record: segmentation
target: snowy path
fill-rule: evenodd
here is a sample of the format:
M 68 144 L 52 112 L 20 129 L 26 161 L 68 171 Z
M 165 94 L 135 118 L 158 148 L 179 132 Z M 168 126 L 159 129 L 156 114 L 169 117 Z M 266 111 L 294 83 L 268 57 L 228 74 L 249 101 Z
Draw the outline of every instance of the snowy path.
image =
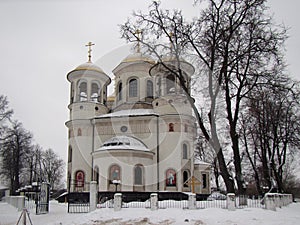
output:
M 34 225 L 101 225 L 110 224 L 119 225 L 117 224 L 128 225 L 134 224 L 136 225 L 157 224 L 188 225 L 192 224 L 223 225 L 257 225 L 261 224 L 274 225 L 291 225 L 300 224 L 300 203 L 294 203 L 277 211 L 273 211 L 257 208 L 238 209 L 234 211 L 229 211 L 225 209 L 220 209 L 214 208 L 193 210 L 173 209 L 161 209 L 156 211 L 152 211 L 149 209 L 123 209 L 117 213 L 112 209 L 98 209 L 94 212 L 83 214 L 67 214 L 67 204 L 59 204 L 56 202 L 52 201 L 50 207 L 50 214 L 36 215 L 31 211 L 30 216 Z M 0 202 L 0 225 L 15 225 L 21 213 L 17 211 L 15 208 L 3 202 Z

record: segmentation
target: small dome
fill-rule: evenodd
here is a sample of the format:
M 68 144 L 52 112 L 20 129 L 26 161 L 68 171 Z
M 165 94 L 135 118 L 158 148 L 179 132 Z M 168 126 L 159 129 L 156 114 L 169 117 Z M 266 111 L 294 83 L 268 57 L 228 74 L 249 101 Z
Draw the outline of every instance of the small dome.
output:
M 141 53 L 135 53 L 128 55 L 123 61 L 122 59 L 122 63 L 134 62 L 141 61 L 152 63 L 156 63 L 155 62 L 150 56 L 144 55 Z
M 190 75 L 194 74 L 195 70 L 195 69 L 192 64 L 191 64 L 184 59 L 185 58 L 179 57 L 179 59 L 182 69 Z M 178 61 L 174 55 L 167 55 L 163 57 L 162 57 L 161 61 L 166 64 L 177 66 L 178 62 Z
M 149 150 L 144 143 L 135 138 L 127 136 L 115 136 L 104 142 L 104 144 L 98 149 L 99 151 L 104 150 L 134 150 L 145 151 L 149 151 Z
M 102 69 L 96 65 L 91 62 L 87 62 L 85 63 L 84 63 L 75 68 L 74 71 L 79 70 L 87 70 L 99 72 L 104 73 Z

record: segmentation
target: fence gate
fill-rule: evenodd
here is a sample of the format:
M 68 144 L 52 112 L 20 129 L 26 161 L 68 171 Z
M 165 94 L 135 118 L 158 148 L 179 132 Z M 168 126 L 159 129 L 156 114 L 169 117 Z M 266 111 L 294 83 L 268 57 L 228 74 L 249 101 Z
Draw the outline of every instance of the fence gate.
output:
M 20 191 L 24 192 L 25 198 L 25 207 L 26 209 L 31 211 L 35 210 L 36 215 L 37 214 L 41 214 L 48 213 L 49 211 L 50 190 L 50 185 L 46 183 L 39 184 L 36 182 L 31 186 L 27 186 Z
M 49 206 L 50 192 L 50 188 L 49 184 L 45 183 L 42 183 L 41 185 L 40 192 L 37 192 L 36 201 L 36 214 L 44 214 L 49 212 Z

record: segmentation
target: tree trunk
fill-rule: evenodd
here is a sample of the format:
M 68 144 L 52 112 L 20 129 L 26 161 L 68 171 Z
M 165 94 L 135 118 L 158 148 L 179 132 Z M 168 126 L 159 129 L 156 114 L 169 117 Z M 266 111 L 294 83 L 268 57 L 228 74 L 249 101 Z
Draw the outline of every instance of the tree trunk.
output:
M 227 167 L 224 158 L 223 152 L 221 148 L 220 149 L 217 154 L 218 162 L 219 162 L 219 166 L 221 173 L 221 175 L 223 179 L 226 186 L 227 192 L 228 193 L 235 193 L 234 182 L 227 169 Z
M 213 161 L 214 173 L 215 178 L 215 182 L 217 190 L 220 190 L 219 179 L 218 179 L 220 174 L 219 171 L 217 163 L 217 159 L 216 157 Z
M 240 156 L 239 145 L 238 136 L 234 130 L 232 133 L 231 131 L 232 146 L 234 158 L 234 163 L 235 169 L 236 179 L 238 190 L 238 194 L 242 194 L 241 195 L 245 194 L 245 191 L 243 178 L 241 164 L 241 160 Z

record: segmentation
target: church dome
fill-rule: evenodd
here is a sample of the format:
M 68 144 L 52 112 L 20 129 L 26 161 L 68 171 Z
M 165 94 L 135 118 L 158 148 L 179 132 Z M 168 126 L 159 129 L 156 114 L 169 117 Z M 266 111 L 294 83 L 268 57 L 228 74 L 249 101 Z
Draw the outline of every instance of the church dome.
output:
M 91 62 L 87 62 L 85 63 L 84 63 L 75 68 L 74 71 L 81 70 L 86 70 L 99 72 L 104 73 L 102 69 L 96 65 Z
M 155 64 L 155 61 L 151 56 L 140 53 L 142 52 L 137 52 L 129 55 L 124 59 L 123 59 L 120 63 L 113 71 L 114 74 L 118 73 L 118 71 L 119 71 L 125 68 L 125 67 L 140 64 L 146 64 L 150 66 Z
M 185 58 L 179 57 L 179 59 L 182 69 L 191 76 L 195 71 L 195 69 L 192 64 L 191 64 L 184 59 Z M 175 55 L 169 55 L 163 56 L 161 60 L 162 63 L 169 65 L 177 66 L 178 65 L 178 61 Z
M 124 60 L 123 59 L 121 63 L 128 63 L 142 61 L 144 62 L 155 63 L 155 61 L 150 56 L 142 54 L 143 53 L 137 52 L 139 53 L 135 53 L 128 55 Z
M 149 150 L 144 143 L 143 143 L 139 140 L 135 138 L 127 136 L 115 136 L 104 142 L 104 144 L 98 149 L 99 151 L 104 150 L 134 150 L 145 151 L 149 151 Z

